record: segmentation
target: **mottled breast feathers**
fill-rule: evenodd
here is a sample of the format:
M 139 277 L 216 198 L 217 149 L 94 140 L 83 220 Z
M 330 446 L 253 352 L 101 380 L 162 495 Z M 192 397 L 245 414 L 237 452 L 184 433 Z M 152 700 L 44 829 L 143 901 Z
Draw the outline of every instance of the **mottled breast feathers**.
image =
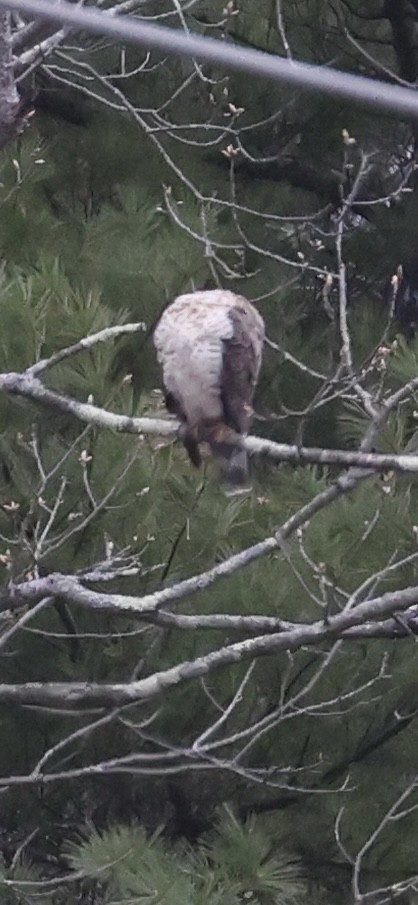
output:
M 199 443 L 207 441 L 227 483 L 234 485 L 245 484 L 248 470 L 247 457 L 240 441 L 249 428 L 253 413 L 252 402 L 261 364 L 264 338 L 264 322 L 255 307 L 243 297 L 227 290 L 196 291 L 179 296 L 165 309 L 156 327 L 154 341 L 162 371 L 167 408 L 179 418 L 182 424 L 181 437 L 193 463 L 198 466 L 201 462 Z

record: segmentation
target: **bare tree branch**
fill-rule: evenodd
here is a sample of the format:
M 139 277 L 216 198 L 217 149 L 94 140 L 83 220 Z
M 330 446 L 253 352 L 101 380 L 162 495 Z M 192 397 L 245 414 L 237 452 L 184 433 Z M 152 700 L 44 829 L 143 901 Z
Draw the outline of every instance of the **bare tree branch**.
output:
M 99 343 L 117 336 L 144 331 L 144 323 L 134 323 L 107 328 L 84 338 L 71 346 L 58 351 L 51 356 L 36 363 L 20 373 L 11 372 L 0 374 L 0 391 L 30 399 L 45 407 L 68 414 L 85 423 L 122 432 L 138 434 L 149 434 L 176 438 L 180 424 L 173 418 L 132 417 L 109 412 L 89 402 L 83 403 L 48 388 L 38 379 L 38 375 L 62 361 Z M 392 470 L 403 473 L 418 473 L 418 456 L 411 454 L 380 454 L 367 452 L 314 448 L 279 443 L 251 435 L 242 441 L 249 454 L 264 456 L 276 462 L 288 462 L 295 465 L 318 464 L 348 468 L 353 466 L 377 472 Z M 414 378 L 379 408 L 379 420 L 406 398 L 412 395 L 418 387 L 418 378 Z M 359 391 L 364 392 L 356 380 L 355 385 Z M 371 405 L 369 393 L 367 404 Z
M 3 9 L 0 14 L 0 148 L 4 147 L 7 143 L 16 137 L 23 129 L 27 122 L 28 111 L 26 111 L 20 101 L 15 82 L 13 70 L 12 39 L 10 16 L 10 12 Z
M 79 708 L 86 705 L 119 707 L 137 701 L 148 700 L 179 685 L 210 673 L 223 667 L 274 654 L 282 650 L 292 651 L 338 637 L 342 633 L 365 622 L 389 616 L 396 612 L 401 612 L 416 604 L 418 599 L 418 586 L 387 593 L 359 604 L 355 608 L 329 618 L 325 623 L 321 620 L 310 625 L 301 625 L 279 634 L 266 635 L 224 646 L 192 661 L 180 663 L 169 669 L 154 673 L 144 679 L 128 683 L 110 683 L 99 685 L 91 683 L 29 683 L 18 685 L 0 684 L 0 702 L 55 707 Z

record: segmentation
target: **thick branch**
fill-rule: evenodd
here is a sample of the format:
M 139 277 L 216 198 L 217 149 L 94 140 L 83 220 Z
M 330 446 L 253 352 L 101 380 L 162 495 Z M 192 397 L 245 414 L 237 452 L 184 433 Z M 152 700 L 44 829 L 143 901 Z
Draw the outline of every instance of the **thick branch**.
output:
M 138 434 L 143 433 L 158 434 L 164 436 L 174 436 L 178 427 L 177 423 L 166 419 L 135 418 L 109 413 L 93 404 L 79 402 L 47 388 L 36 378 L 31 377 L 28 373 L 9 373 L 0 375 L 0 389 L 12 395 L 16 395 L 31 399 L 45 407 L 72 415 L 80 421 L 101 427 L 105 427 L 120 431 Z
M 10 13 L 0 9 L 0 149 L 4 146 L 21 132 L 26 124 L 27 120 L 24 107 L 20 101 L 15 82 L 13 67 L 12 42 Z
M 104 339 L 101 334 L 107 332 L 110 336 L 142 329 L 142 325 L 133 324 L 118 328 L 111 328 L 96 335 L 85 339 L 32 366 L 22 373 L 14 372 L 0 374 L 0 390 L 11 395 L 16 395 L 30 399 L 44 407 L 71 415 L 81 422 L 112 429 L 119 432 L 156 435 L 176 438 L 180 424 L 174 419 L 161 419 L 145 417 L 132 417 L 110 412 L 92 404 L 78 401 L 45 387 L 36 375 L 77 352 L 89 348 L 97 338 Z M 278 443 L 251 435 L 243 439 L 243 444 L 250 455 L 262 455 L 276 462 L 288 462 L 295 465 L 308 464 L 318 464 L 348 468 L 352 466 L 379 472 L 391 470 L 404 473 L 418 473 L 418 455 L 386 455 L 364 452 L 302 447 Z
M 44 578 L 35 579 L 0 590 L 0 611 L 14 610 L 23 606 L 33 606 L 47 598 L 64 599 L 67 603 L 114 614 L 126 614 L 170 628 L 197 630 L 203 629 L 242 632 L 253 634 L 287 632 L 306 627 L 306 624 L 265 615 L 201 614 L 194 615 L 176 614 L 162 609 L 165 605 L 175 603 L 203 589 L 210 583 L 228 572 L 236 566 L 236 557 L 249 552 L 245 550 L 225 561 L 223 573 L 218 566 L 171 586 L 141 597 L 137 596 L 100 592 L 84 587 L 80 579 L 75 576 L 52 573 Z M 408 637 L 417 630 L 418 611 L 416 606 L 411 606 L 401 618 L 361 624 L 360 628 L 356 627 L 344 629 L 344 637 L 353 639 L 361 637 Z
M 392 28 L 393 44 L 399 62 L 399 72 L 402 78 L 410 82 L 415 82 L 418 75 L 418 51 L 417 46 L 418 12 L 415 0 L 386 0 L 384 10 Z
M 322 620 L 309 625 L 297 626 L 286 632 L 249 639 L 220 648 L 194 660 L 181 663 L 169 669 L 161 671 L 135 682 L 98 684 L 86 683 L 28 683 L 20 685 L 0 684 L 0 702 L 42 706 L 76 708 L 84 705 L 103 706 L 120 706 L 142 700 L 147 700 L 186 682 L 208 674 L 226 666 L 274 654 L 280 651 L 292 651 L 328 640 L 342 637 L 344 632 L 367 621 L 379 619 L 407 609 L 418 602 L 418 586 L 388 593 L 362 603 L 324 622 Z

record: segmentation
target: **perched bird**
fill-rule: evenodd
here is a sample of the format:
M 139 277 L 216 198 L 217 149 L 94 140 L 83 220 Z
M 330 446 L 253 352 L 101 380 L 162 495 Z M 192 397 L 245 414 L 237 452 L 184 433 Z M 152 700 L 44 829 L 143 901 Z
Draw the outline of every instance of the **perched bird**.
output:
M 181 421 L 180 435 L 192 462 L 197 467 L 201 464 L 200 443 L 208 443 L 214 458 L 219 464 L 222 478 L 233 488 L 245 484 L 248 474 L 247 454 L 242 446 L 242 436 L 247 433 L 253 416 L 252 402 L 262 359 L 264 336 L 264 321 L 254 306 L 243 297 L 227 290 L 217 289 L 189 293 L 177 297 L 164 311 L 155 329 L 154 338 L 158 361 L 162 365 L 166 407 Z

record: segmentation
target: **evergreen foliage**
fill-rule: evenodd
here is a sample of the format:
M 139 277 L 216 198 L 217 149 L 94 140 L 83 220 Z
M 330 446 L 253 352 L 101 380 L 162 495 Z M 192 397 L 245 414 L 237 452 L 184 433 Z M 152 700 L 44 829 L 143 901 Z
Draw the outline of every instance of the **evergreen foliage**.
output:
M 354 366 L 364 377 L 363 387 L 384 399 L 418 374 L 418 338 L 402 335 L 391 317 L 384 285 L 416 249 L 416 185 L 411 178 L 407 192 L 394 192 L 394 159 L 406 162 L 413 140 L 412 127 L 340 104 L 292 96 L 290 91 L 208 67 L 204 79 L 193 73 L 194 63 L 155 56 L 120 88 L 137 110 L 137 119 L 104 106 L 116 98 L 100 79 L 91 80 L 99 100 L 87 99 L 88 125 L 65 124 L 40 113 L 20 140 L 2 152 L 0 198 L 1 314 L 0 371 L 18 371 L 93 332 L 132 320 L 145 322 L 145 332 L 100 344 L 49 369 L 45 384 L 78 400 L 131 416 L 162 413 L 150 333 L 164 305 L 179 292 L 217 283 L 253 298 L 266 320 L 270 340 L 259 386 L 254 433 L 277 441 L 356 450 L 371 419 L 351 388 L 323 384 L 340 363 L 341 333 L 336 282 L 327 290 L 325 275 L 338 269 L 335 235 L 339 204 L 366 154 L 372 169 L 344 227 L 342 246 L 348 277 L 348 317 Z M 246 681 L 247 661 L 113 713 L 1 706 L 0 777 L 13 777 L 0 796 L 1 902 L 138 902 L 279 905 L 352 901 L 349 856 L 353 859 L 416 773 L 418 675 L 415 638 L 400 640 L 371 638 L 315 645 L 258 659 Z M 286 519 L 335 481 L 337 469 L 255 463 L 253 493 L 239 499 L 226 500 L 209 461 L 195 474 L 177 443 L 98 428 L 5 394 L 0 397 L 0 568 L 2 585 L 49 572 L 82 573 L 115 556 L 141 564 L 112 583 L 111 591 L 140 596 L 199 573 L 273 534 Z M 315 515 L 283 547 L 177 606 L 177 613 L 262 615 L 300 622 L 330 619 L 361 585 L 363 599 L 417 583 L 417 483 L 413 475 L 375 475 Z M 162 628 L 123 614 L 48 603 L 1 650 L 1 682 L 126 682 L 190 661 L 242 636 L 215 629 Z M 365 17 L 362 3 L 289 2 L 282 3 L 287 39 L 295 57 L 359 71 L 399 66 L 387 17 Z M 205 33 L 208 22 L 228 39 L 283 54 L 276 3 L 239 0 L 235 17 L 218 1 L 191 4 L 190 26 Z M 362 888 L 373 890 L 415 876 L 418 821 L 413 787 L 404 820 L 388 821 L 363 861 Z M 373 445 L 377 452 L 417 451 L 417 402 L 413 395 L 391 414 Z M 70 82 L 90 85 L 80 64 L 115 76 L 120 52 L 76 36 Z M 196 756 L 193 742 L 222 716 L 207 758 Z M 69 62 L 57 52 L 45 69 L 55 76 Z M 142 52 L 126 50 L 126 68 L 141 67 Z M 32 784 L 19 781 L 39 764 L 46 777 Z M 172 4 L 150 3 L 149 15 L 172 14 Z M 41 885 L 75 871 L 74 885 Z M 174 750 L 172 772 L 156 756 Z M 90 583 L 95 590 L 110 590 L 105 576 Z M 224 153 L 230 143 L 243 146 L 236 157 Z M 267 730 L 252 735 L 249 728 L 258 720 Z M 15 615 L 5 613 L 2 628 L 11 628 Z M 345 145 L 342 129 L 357 142 Z
M 138 827 L 119 826 L 100 834 L 93 832 L 86 843 L 72 846 L 69 860 L 74 868 L 93 878 L 103 877 L 106 888 L 105 901 L 113 901 L 115 897 L 128 895 L 140 900 L 182 903 L 228 902 L 234 905 L 244 898 L 255 903 L 280 903 L 284 905 L 295 905 L 306 900 L 309 887 L 300 861 L 295 854 L 281 850 L 277 843 L 272 850 L 270 838 L 253 819 L 243 826 L 230 816 L 221 820 L 218 826 L 194 848 L 178 845 L 170 849 L 156 834 L 149 839 Z

